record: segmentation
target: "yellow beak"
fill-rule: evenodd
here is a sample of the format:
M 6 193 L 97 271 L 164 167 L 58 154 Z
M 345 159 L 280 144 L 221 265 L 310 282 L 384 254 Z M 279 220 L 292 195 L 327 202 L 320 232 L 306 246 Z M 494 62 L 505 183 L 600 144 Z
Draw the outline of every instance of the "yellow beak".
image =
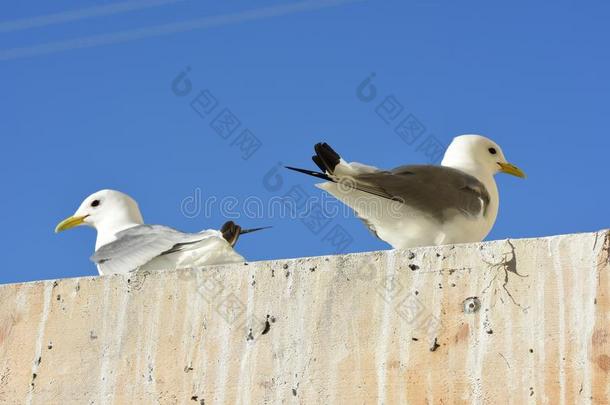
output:
M 501 172 L 522 178 L 526 178 L 526 174 L 520 169 L 516 166 L 512 164 L 508 163 L 498 163 Z
M 83 224 L 85 219 L 88 216 L 72 216 L 68 218 L 67 218 L 59 223 L 56 227 L 55 229 L 55 233 L 58 233 L 62 231 L 70 229 L 79 225 Z

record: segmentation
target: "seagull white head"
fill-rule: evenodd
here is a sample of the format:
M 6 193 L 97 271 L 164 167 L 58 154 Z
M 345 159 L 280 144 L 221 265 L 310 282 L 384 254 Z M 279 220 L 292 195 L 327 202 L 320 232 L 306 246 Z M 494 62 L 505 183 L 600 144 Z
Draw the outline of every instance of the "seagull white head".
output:
M 90 226 L 96 229 L 98 233 L 96 248 L 113 240 L 115 234 L 125 229 L 138 225 L 143 224 L 143 219 L 136 201 L 129 196 L 121 192 L 113 190 L 101 190 L 87 197 L 72 216 L 59 223 L 55 229 L 56 233 L 78 226 L 85 225 Z
M 484 172 L 493 175 L 499 172 L 510 174 L 518 177 L 525 178 L 526 176 L 524 172 L 516 166 L 507 161 L 499 145 L 484 136 L 478 135 L 463 135 L 455 137 L 445 153 L 442 163 L 442 165 L 463 170 L 469 173 L 479 173 Z

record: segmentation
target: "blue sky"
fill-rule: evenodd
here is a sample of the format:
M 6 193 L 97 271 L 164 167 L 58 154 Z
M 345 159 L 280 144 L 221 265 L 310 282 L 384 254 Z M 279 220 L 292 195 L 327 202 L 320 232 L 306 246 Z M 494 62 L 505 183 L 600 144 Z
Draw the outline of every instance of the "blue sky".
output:
M 269 1 L 159 1 L 139 0 L 130 11 L 119 1 L 39 1 L 4 4 L 0 21 L 0 71 L 2 75 L 0 173 L 3 189 L 0 199 L 3 257 L 0 283 L 97 274 L 90 260 L 96 232 L 82 228 L 54 235 L 55 223 L 73 213 L 84 197 L 101 188 L 115 188 L 137 198 L 146 221 L 191 231 L 220 226 L 225 220 L 217 204 L 207 212 L 199 208 L 207 201 L 233 199 L 244 227 L 272 225 L 274 229 L 242 237 L 238 249 L 250 260 L 331 254 L 338 250 L 331 233 L 341 231 L 347 252 L 387 249 L 353 217 L 341 216 L 313 226 L 299 219 L 266 215 L 259 219 L 243 213 L 248 196 L 265 202 L 296 190 L 320 197 L 312 179 L 287 171 L 270 172 L 279 163 L 308 167 L 314 142 L 327 141 L 346 158 L 388 168 L 407 163 L 427 163 L 429 158 L 419 145 L 428 138 L 447 145 L 454 136 L 465 133 L 483 133 L 500 144 L 508 158 L 529 173 L 526 181 L 499 174 L 501 205 L 498 220 L 488 239 L 528 237 L 597 230 L 608 227 L 608 127 L 610 86 L 609 5 L 599 1 L 513 2 L 504 6 L 482 1 L 346 1 L 336 4 Z M 420 137 L 410 145 L 393 130 L 407 116 L 421 124 Z M 232 134 L 217 134 L 212 121 L 227 108 L 241 123 Z M 372 73 L 377 97 L 367 103 L 357 96 L 357 87 Z M 204 90 L 216 107 L 200 116 L 190 105 Z M 377 107 L 389 97 L 403 107 L 399 115 L 381 118 Z M 191 90 L 179 97 L 171 82 L 187 68 Z M 261 142 L 259 149 L 246 148 L 245 140 Z

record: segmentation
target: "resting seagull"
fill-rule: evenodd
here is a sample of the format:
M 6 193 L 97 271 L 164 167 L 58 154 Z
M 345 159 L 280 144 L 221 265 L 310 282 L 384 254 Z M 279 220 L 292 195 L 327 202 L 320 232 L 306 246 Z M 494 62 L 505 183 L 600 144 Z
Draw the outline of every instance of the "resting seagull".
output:
M 74 215 L 66 219 L 57 225 L 55 232 L 63 231 L 80 225 L 87 225 L 95 228 L 97 232 L 95 252 L 91 259 L 96 264 L 100 274 L 126 273 L 136 269 L 159 270 L 193 267 L 216 264 L 244 262 L 244 258 L 233 249 L 240 235 L 264 228 L 244 230 L 231 221 L 224 224 L 220 231 L 214 230 L 205 230 L 198 233 L 184 233 L 163 225 L 145 225 L 137 203 L 129 196 L 116 190 L 101 190 L 87 197 L 81 204 Z
M 478 135 L 463 135 L 455 138 L 447 149 L 440 166 L 426 165 L 408 165 L 389 170 L 384 170 L 354 162 L 346 162 L 326 143 L 315 144 L 315 154 L 312 158 L 322 172 L 318 172 L 291 167 L 287 168 L 328 181 L 317 185 L 353 209 L 375 235 L 395 248 L 407 248 L 423 246 L 475 242 L 482 241 L 492 229 L 498 213 L 499 197 L 494 175 L 501 172 L 524 178 L 524 172 L 514 165 L 507 162 L 500 147 L 488 138 Z

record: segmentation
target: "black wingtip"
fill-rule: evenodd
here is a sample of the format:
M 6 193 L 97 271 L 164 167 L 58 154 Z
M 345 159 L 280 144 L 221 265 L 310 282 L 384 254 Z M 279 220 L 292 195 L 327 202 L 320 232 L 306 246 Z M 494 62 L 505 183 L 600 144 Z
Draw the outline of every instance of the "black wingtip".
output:
M 235 246 L 240 236 L 246 234 L 266 229 L 271 228 L 271 226 L 255 228 L 247 229 L 242 229 L 239 225 L 232 221 L 227 221 L 221 228 L 221 232 L 225 240 L 233 247 Z
M 223 224 L 220 230 L 224 238 L 231 246 L 235 246 L 239 237 L 242 232 L 242 228 L 233 221 L 228 221 Z
M 258 231 L 272 228 L 272 226 L 267 226 L 263 227 L 254 228 L 246 229 L 241 229 L 240 234 L 241 235 L 250 233 Z
M 339 163 L 341 158 L 339 154 L 331 147 L 326 143 L 317 143 L 314 147 L 316 154 L 316 158 L 314 158 L 314 162 L 320 167 L 322 171 L 332 174 Z
M 298 172 L 312 176 L 318 178 L 329 181 L 333 181 L 329 176 L 323 173 L 321 173 L 313 171 L 307 169 L 303 169 L 289 166 L 285 166 L 285 168 Z
M 326 172 L 326 168 L 323 162 L 319 157 L 318 155 L 313 155 L 312 158 L 313 162 L 319 167 L 322 172 Z

